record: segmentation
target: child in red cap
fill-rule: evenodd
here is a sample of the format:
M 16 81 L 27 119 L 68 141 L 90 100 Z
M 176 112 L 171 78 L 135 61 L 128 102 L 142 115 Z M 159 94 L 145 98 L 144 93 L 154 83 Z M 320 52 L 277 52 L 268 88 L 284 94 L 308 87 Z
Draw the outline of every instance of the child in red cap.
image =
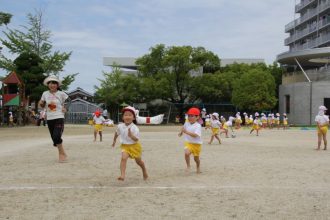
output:
M 134 107 L 128 106 L 123 109 L 122 112 L 123 113 L 122 118 L 124 123 L 119 124 L 115 133 L 113 141 L 112 147 L 114 147 L 116 142 L 117 137 L 120 136 L 122 155 L 120 166 L 121 174 L 117 179 L 123 182 L 125 178 L 126 166 L 128 158 L 135 159 L 135 162 L 142 168 L 143 178 L 145 181 L 148 177 L 147 171 L 144 163 L 141 158 L 142 151 L 142 147 L 139 141 L 139 128 L 135 125 L 136 121 L 136 111 Z
M 190 168 L 190 155 L 193 154 L 196 165 L 197 173 L 201 173 L 200 168 L 200 159 L 199 157 L 201 149 L 202 141 L 201 136 L 202 132 L 202 128 L 200 124 L 199 125 L 198 120 L 200 116 L 200 110 L 194 107 L 189 109 L 187 113 L 188 117 L 188 122 L 185 123 L 182 128 L 179 134 L 178 133 L 179 137 L 183 134 L 185 134 L 185 157 L 187 168 L 188 171 Z
M 96 141 L 97 137 L 97 133 L 99 133 L 100 137 L 100 142 L 102 142 L 102 131 L 103 125 L 105 121 L 104 117 L 100 115 L 102 114 L 101 113 L 100 111 L 96 111 L 94 114 L 93 120 L 94 128 L 94 142 Z

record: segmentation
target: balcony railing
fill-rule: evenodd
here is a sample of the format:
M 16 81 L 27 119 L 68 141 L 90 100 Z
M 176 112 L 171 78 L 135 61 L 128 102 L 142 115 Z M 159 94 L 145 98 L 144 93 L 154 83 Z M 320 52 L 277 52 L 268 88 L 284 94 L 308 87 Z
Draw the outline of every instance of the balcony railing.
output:
M 300 3 L 295 6 L 295 12 L 298 13 L 304 8 L 313 2 L 317 1 L 315 0 L 302 0 Z
M 313 17 L 327 9 L 330 8 L 330 0 L 326 1 L 326 2 L 322 4 L 322 3 L 315 8 L 314 9 L 310 9 L 302 16 L 289 23 L 285 26 L 285 32 L 287 32 L 292 29 L 303 23 Z M 307 5 L 306 3 L 305 7 Z
M 323 35 L 313 40 L 311 40 L 307 42 L 304 44 L 298 45 L 290 49 L 290 52 L 295 52 L 301 50 L 315 48 L 323 44 L 330 42 L 330 33 L 328 33 Z

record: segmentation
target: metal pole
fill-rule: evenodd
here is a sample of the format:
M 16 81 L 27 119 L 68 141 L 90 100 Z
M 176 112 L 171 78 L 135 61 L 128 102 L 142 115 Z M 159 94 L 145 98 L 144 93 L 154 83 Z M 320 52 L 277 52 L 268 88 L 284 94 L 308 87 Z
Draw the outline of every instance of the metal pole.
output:
M 296 58 L 294 58 L 296 62 L 304 74 L 310 85 L 310 125 L 312 125 L 312 82 L 302 67 Z

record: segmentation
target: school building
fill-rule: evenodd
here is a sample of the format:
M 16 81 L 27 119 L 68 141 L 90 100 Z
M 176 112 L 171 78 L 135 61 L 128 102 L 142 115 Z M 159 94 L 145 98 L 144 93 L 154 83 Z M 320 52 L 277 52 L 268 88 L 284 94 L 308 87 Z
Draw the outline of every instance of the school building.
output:
M 282 76 L 282 84 L 279 91 L 279 113 L 287 113 L 290 124 L 305 125 L 315 124 L 314 119 L 318 112 L 318 107 L 323 104 L 330 110 L 330 17 L 330 0 L 302 0 L 295 6 L 295 19 L 285 26 L 285 32 L 290 35 L 284 41 L 285 46 L 288 46 L 289 50 L 277 56 L 277 60 L 283 67 L 287 69 L 287 73 Z

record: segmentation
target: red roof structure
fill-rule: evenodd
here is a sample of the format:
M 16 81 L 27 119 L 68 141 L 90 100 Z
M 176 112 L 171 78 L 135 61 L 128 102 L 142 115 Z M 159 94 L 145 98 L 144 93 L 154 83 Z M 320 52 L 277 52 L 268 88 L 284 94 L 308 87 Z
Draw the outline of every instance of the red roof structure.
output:
M 12 72 L 1 81 L 5 84 L 17 84 L 21 85 L 22 83 L 21 79 L 19 77 L 16 73 L 17 72 Z

